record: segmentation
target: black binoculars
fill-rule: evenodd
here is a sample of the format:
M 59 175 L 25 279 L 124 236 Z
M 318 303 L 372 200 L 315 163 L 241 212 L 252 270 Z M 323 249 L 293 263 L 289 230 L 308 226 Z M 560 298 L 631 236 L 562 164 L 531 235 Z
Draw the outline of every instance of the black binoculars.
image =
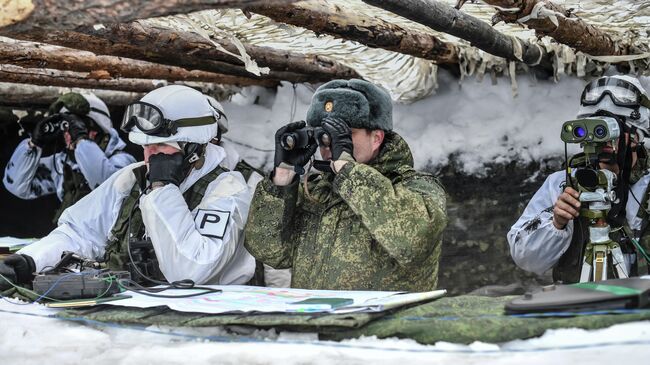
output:
M 57 134 L 66 131 L 69 127 L 69 121 L 61 114 L 55 114 L 51 116 L 44 119 L 38 126 L 42 135 L 47 134 Z
M 322 127 L 311 127 L 307 126 L 303 128 L 282 134 L 280 142 L 282 148 L 288 151 L 295 149 L 305 148 L 315 140 L 320 146 L 329 147 L 331 143 L 331 137 Z

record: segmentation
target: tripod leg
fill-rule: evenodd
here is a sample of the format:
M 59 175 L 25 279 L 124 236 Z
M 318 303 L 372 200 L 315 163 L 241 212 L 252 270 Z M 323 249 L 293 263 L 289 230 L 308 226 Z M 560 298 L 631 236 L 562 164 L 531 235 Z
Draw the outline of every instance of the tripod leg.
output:
M 588 260 L 587 256 L 585 258 L 582 265 L 581 271 L 580 282 L 587 282 L 591 281 L 592 267 L 588 261 Z
M 594 281 L 599 281 L 607 279 L 607 249 L 602 245 L 594 245 L 593 258 L 593 264 L 595 272 L 594 277 Z
M 628 278 L 629 274 L 626 266 L 624 257 L 620 247 L 616 247 L 611 250 L 612 263 L 618 275 L 618 278 Z

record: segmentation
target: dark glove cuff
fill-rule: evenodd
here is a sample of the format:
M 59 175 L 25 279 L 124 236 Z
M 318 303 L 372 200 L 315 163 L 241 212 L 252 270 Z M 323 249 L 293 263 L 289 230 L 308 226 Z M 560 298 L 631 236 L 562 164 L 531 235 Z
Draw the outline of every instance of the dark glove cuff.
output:
M 24 258 L 26 263 L 28 267 L 24 270 L 20 270 L 16 272 L 17 276 L 17 284 L 31 284 L 34 280 L 36 268 L 35 262 L 31 256 L 24 254 L 19 254 Z

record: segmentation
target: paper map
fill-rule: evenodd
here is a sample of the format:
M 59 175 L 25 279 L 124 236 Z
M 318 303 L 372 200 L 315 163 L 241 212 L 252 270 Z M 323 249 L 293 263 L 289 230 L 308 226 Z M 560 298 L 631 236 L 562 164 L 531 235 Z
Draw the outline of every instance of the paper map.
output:
M 193 312 L 217 314 L 224 313 L 278 312 L 283 313 L 312 313 L 317 312 L 344 313 L 362 311 L 381 311 L 407 304 L 441 297 L 445 294 L 445 290 L 421 293 L 413 293 L 370 291 L 340 291 L 293 289 L 230 285 L 232 286 L 208 286 L 212 288 L 221 289 L 222 293 L 212 293 L 190 298 L 155 298 L 129 291 L 122 293 L 132 296 L 131 298 L 105 303 L 109 305 L 144 308 L 159 306 L 167 306 L 171 309 L 184 312 Z M 346 298 L 354 300 L 352 304 L 334 309 L 326 308 L 320 304 L 313 305 L 305 304 L 291 304 L 312 298 Z M 165 290 L 164 295 L 183 295 L 193 292 L 193 290 L 179 290 Z

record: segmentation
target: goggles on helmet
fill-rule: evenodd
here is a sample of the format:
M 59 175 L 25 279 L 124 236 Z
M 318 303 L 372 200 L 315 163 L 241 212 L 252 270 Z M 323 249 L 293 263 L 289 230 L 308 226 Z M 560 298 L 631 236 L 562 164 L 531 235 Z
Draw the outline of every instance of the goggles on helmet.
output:
M 146 102 L 139 101 L 129 105 L 126 110 L 122 121 L 121 128 L 124 132 L 130 132 L 134 126 L 144 133 L 148 135 L 163 137 L 168 137 L 176 133 L 179 127 L 188 127 L 209 125 L 218 122 L 213 116 L 207 116 L 192 118 L 186 118 L 175 120 L 166 119 L 159 108 Z M 218 109 L 219 114 L 218 119 L 225 117 Z
M 605 95 L 609 95 L 615 105 L 623 107 L 635 108 L 639 106 L 650 108 L 650 99 L 644 94 L 633 84 L 627 81 L 621 79 L 608 77 L 610 78 L 600 78 L 589 83 L 585 88 L 581 97 L 581 105 L 596 105 L 603 99 Z

